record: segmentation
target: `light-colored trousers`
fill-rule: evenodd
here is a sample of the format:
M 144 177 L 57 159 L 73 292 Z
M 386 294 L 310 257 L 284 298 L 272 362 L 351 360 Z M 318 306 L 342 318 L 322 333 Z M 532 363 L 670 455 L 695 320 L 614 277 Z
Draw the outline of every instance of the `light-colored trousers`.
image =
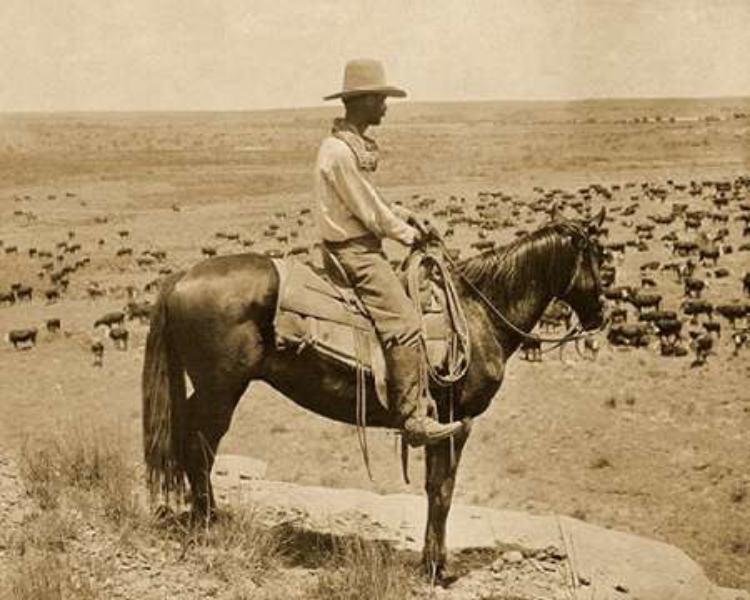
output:
M 324 245 L 338 260 L 359 298 L 368 310 L 376 331 L 383 345 L 387 349 L 394 345 L 420 347 L 421 323 L 416 309 L 383 251 L 382 242 L 375 235 L 367 235 L 340 242 L 332 242 L 324 241 Z

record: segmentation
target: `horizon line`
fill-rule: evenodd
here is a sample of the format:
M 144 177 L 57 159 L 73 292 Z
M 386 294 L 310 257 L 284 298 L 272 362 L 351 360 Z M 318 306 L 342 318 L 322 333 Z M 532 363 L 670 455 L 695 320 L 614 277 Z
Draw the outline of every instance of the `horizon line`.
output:
M 491 99 L 434 99 L 405 100 L 392 105 L 397 107 L 403 103 L 410 105 L 459 104 L 516 104 L 520 103 L 537 104 L 556 104 L 598 102 L 637 101 L 677 101 L 742 100 L 750 101 L 750 95 L 731 95 L 717 96 L 712 95 L 700 96 L 601 96 L 566 98 L 513 98 Z M 64 109 L 20 109 L 0 110 L 0 115 L 71 114 L 153 114 L 176 113 L 190 114 L 223 113 L 280 112 L 340 108 L 338 103 L 279 107 L 233 108 L 110 108 Z

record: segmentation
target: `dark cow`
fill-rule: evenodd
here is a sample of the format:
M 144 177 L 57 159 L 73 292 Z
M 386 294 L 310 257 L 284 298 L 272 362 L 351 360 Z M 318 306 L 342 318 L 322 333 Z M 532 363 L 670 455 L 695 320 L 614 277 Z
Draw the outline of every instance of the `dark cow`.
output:
M 684 290 L 684 295 L 687 297 L 700 298 L 701 294 L 705 287 L 705 282 L 700 279 L 692 277 L 687 277 L 683 280 Z
M 713 351 L 714 340 L 710 334 L 706 333 L 695 338 L 692 343 L 692 347 L 695 353 L 695 359 L 691 365 L 691 367 L 698 367 L 706 364 L 707 358 Z
M 661 306 L 662 298 L 661 294 L 651 293 L 635 292 L 627 297 L 626 300 L 638 310 L 639 314 L 645 309 L 651 309 L 660 310 Z
M 104 346 L 101 341 L 97 341 L 92 343 L 91 347 L 91 351 L 94 357 L 93 366 L 98 367 L 102 367 L 103 365 Z
M 103 325 L 111 329 L 113 327 L 116 325 L 122 325 L 124 322 L 125 316 L 122 311 L 112 311 L 114 312 L 107 313 L 98 319 L 94 323 L 95 328 Z
M 16 350 L 27 349 L 34 347 L 36 343 L 37 334 L 38 332 L 36 328 L 11 330 L 8 335 L 8 341 L 13 344 L 13 345 Z
M 5 292 L 0 293 L 0 305 L 4 305 L 11 306 L 15 304 L 16 300 L 15 294 L 11 291 Z
M 109 332 L 109 336 L 113 341 L 115 348 L 121 350 L 127 350 L 128 346 L 129 332 L 125 327 L 118 325 L 111 328 Z
M 30 302 L 32 301 L 33 293 L 33 287 L 27 285 L 23 285 L 16 289 L 16 296 L 19 302 L 24 299 Z
M 709 246 L 699 248 L 699 260 L 705 264 L 705 262 L 710 260 L 715 267 L 719 259 L 720 255 L 720 250 L 718 245 L 711 245 Z
M 687 315 L 692 317 L 693 322 L 697 322 L 698 316 L 704 313 L 709 319 L 713 317 L 714 307 L 712 303 L 703 299 L 691 299 L 684 300 L 681 306 L 682 311 Z
M 651 329 L 649 325 L 643 323 L 631 324 L 623 323 L 625 324 L 616 324 L 611 326 L 607 334 L 607 338 L 610 344 L 614 346 L 645 347 L 649 345 Z
M 736 327 L 736 322 L 745 318 L 748 313 L 748 304 L 733 303 L 731 304 L 723 304 L 716 306 L 716 312 L 729 321 L 734 330 Z
M 45 321 L 46 328 L 48 332 L 53 334 L 59 332 L 61 328 L 61 322 L 59 318 L 50 318 Z
M 702 325 L 708 334 L 715 334 L 717 338 L 721 338 L 721 322 L 714 320 L 710 320 L 708 321 L 704 321 Z
M 130 321 L 137 319 L 143 323 L 148 323 L 151 315 L 152 305 L 149 301 L 131 301 L 126 306 L 124 311 Z

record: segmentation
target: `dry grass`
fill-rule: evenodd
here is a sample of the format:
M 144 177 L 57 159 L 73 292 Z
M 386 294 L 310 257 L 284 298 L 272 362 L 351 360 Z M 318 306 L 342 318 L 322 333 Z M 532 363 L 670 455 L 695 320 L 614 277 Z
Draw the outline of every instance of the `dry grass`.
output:
M 251 511 L 237 511 L 224 515 L 209 527 L 180 517 L 156 520 L 139 503 L 137 473 L 113 435 L 83 435 L 73 426 L 47 438 L 26 440 L 18 459 L 21 481 L 35 505 L 20 527 L 10 538 L 10 570 L 13 574 L 3 600 L 75 598 L 106 598 L 106 590 L 100 583 L 108 578 L 103 574 L 117 562 L 113 556 L 104 561 L 92 560 L 89 540 L 94 540 L 127 555 L 145 557 L 149 562 L 156 551 L 167 561 L 185 561 L 196 577 L 215 581 L 218 588 L 236 592 L 241 598 L 249 582 L 259 585 L 262 577 L 279 566 L 286 538 L 282 533 L 267 526 Z
M 209 525 L 203 523 L 185 522 L 180 518 L 169 519 L 160 525 L 158 535 L 167 534 L 168 538 L 179 543 L 181 555 L 196 567 L 196 571 L 215 578 L 223 584 L 232 584 L 244 579 L 259 584 L 263 576 L 279 567 L 285 549 L 286 537 L 278 531 L 264 524 L 257 514 L 250 510 L 237 509 L 230 513 L 223 513 L 217 521 Z
M 83 564 L 58 553 L 47 551 L 34 551 L 19 557 L 16 561 L 3 598 L 10 600 L 97 600 L 103 597 L 101 593 L 101 582 L 105 577 L 107 572 L 103 564 L 87 561 Z
M 416 574 L 412 568 L 402 560 L 391 546 L 384 543 L 369 542 L 358 538 L 347 538 L 335 542 L 331 567 L 322 571 L 319 577 L 315 598 L 330 600 L 358 600 L 365 598 L 372 600 L 401 600 L 411 597 L 417 584 Z
M 75 427 L 69 427 L 42 439 L 27 439 L 22 446 L 19 458 L 19 468 L 21 477 L 26 490 L 42 510 L 55 509 L 68 500 L 82 508 L 97 507 L 106 518 L 118 525 L 140 517 L 137 498 L 135 491 L 136 473 L 116 435 L 109 435 L 106 431 L 95 435 Z

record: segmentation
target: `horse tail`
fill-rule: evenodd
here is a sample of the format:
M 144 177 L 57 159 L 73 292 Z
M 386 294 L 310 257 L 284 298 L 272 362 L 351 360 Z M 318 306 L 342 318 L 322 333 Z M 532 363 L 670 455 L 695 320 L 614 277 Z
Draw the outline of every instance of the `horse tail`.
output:
M 147 471 L 147 483 L 152 500 L 162 493 L 168 503 L 173 495 L 179 502 L 185 498 L 185 473 L 183 455 L 183 444 L 185 436 L 186 390 L 184 367 L 177 353 L 170 342 L 167 303 L 170 296 L 183 273 L 176 273 L 169 276 L 163 281 L 151 315 L 150 328 L 147 339 L 142 377 L 142 410 L 144 455 Z

